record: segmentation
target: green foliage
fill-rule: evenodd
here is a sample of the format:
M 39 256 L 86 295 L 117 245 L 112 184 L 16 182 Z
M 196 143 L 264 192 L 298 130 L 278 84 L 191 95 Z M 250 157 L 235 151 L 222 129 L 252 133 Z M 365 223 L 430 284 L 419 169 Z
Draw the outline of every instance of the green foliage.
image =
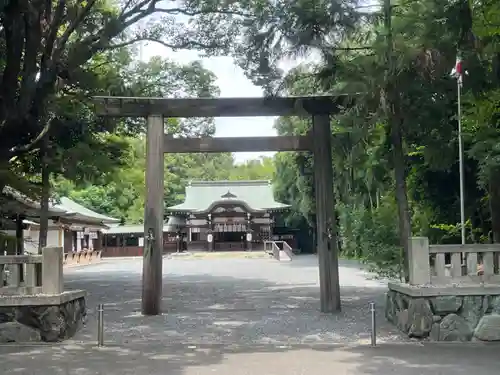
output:
M 362 259 L 382 275 L 397 276 L 401 265 L 400 239 L 408 205 L 411 218 L 411 234 L 428 236 L 434 244 L 460 241 L 457 111 L 457 85 L 449 76 L 458 49 L 470 74 L 465 76 L 462 94 L 465 159 L 467 238 L 468 242 L 500 241 L 500 138 L 499 134 L 500 72 L 500 2 L 490 1 L 453 1 L 442 0 L 392 1 L 392 51 L 389 55 L 381 1 L 367 7 L 354 0 L 275 2 L 264 0 L 248 0 L 223 4 L 212 0 L 200 0 L 161 10 L 162 16 L 127 31 L 133 20 L 146 20 L 157 10 L 155 1 L 117 3 L 97 2 L 83 13 L 75 12 L 74 3 L 61 3 L 68 15 L 55 23 L 57 49 L 40 43 L 33 50 L 27 49 L 25 27 L 9 28 L 9 22 L 26 20 L 16 2 L 0 9 L 0 29 L 7 30 L 0 38 L 1 97 L 0 102 L 0 189 L 7 183 L 26 193 L 37 191 L 42 153 L 37 152 L 42 144 L 38 138 L 47 129 L 49 163 L 56 193 L 66 195 L 97 211 L 133 222 L 142 221 L 144 201 L 144 120 L 104 121 L 95 117 L 87 99 L 94 94 L 145 96 L 218 96 L 215 77 L 198 62 L 183 65 L 157 57 L 148 62 L 134 62 L 127 46 L 136 40 L 156 41 L 173 48 L 197 48 L 211 53 L 230 51 L 251 79 L 272 93 L 291 95 L 356 94 L 352 104 L 332 120 L 334 182 L 344 254 Z M 315 226 L 313 159 L 309 153 L 279 153 L 273 160 L 266 158 L 236 166 L 231 154 L 166 155 L 165 160 L 165 206 L 182 202 L 185 183 L 190 180 L 273 179 L 277 198 L 293 207 L 283 221 L 296 227 Z M 169 133 L 179 136 L 214 135 L 214 119 L 168 120 L 165 125 Z M 279 135 L 307 134 L 311 121 L 300 118 L 279 118 L 275 125 Z M 286 74 L 278 68 L 285 58 L 305 55 L 313 51 L 314 63 L 300 65 Z M 39 11 L 52 2 L 39 2 L 30 11 Z M 179 13 L 190 19 L 184 23 L 174 19 Z M 22 54 L 9 54 L 15 46 L 22 46 Z M 39 12 L 42 25 L 44 16 L 52 12 Z M 66 41 L 65 30 L 73 30 Z M 68 27 L 78 18 L 74 30 Z M 31 74 L 20 67 L 31 67 Z M 34 181 L 35 189 L 25 183 Z M 49 26 L 42 33 L 51 33 Z
M 487 186 L 492 174 L 496 174 L 500 166 L 500 116 L 499 112 L 500 104 L 500 87 L 478 96 L 470 98 L 468 103 L 466 120 L 464 125 L 467 132 L 467 138 L 471 146 L 468 152 L 471 157 L 478 161 L 479 167 L 478 181 L 481 186 Z
M 230 170 L 229 180 L 272 180 L 275 175 L 275 166 L 272 158 L 268 157 L 263 157 L 253 160 L 249 160 L 244 163 L 234 165 Z
M 121 219 L 128 223 L 141 223 L 144 217 L 145 195 L 145 146 L 144 139 L 132 138 L 121 138 L 128 146 L 125 153 L 124 163 L 110 173 L 103 175 L 101 179 L 92 183 L 77 184 L 61 177 L 53 181 L 55 196 L 66 196 L 72 199 L 88 208 L 109 216 Z M 251 160 L 244 164 L 235 164 L 231 154 L 167 154 L 165 158 L 164 183 L 164 203 L 166 207 L 181 203 L 184 198 L 185 186 L 191 180 L 239 180 L 272 179 L 274 174 L 274 167 L 270 158 L 262 158 L 258 160 Z
M 371 15 L 365 14 L 366 9 L 346 2 L 320 3 L 298 3 L 294 10 L 268 22 L 266 28 L 259 24 L 255 29 L 269 31 L 250 33 L 247 42 L 257 35 L 261 37 L 260 52 L 247 59 L 245 67 L 250 74 L 262 67 L 255 80 L 284 94 L 293 95 L 356 93 L 355 103 L 332 120 L 334 183 L 340 221 L 340 232 L 344 255 L 358 257 L 373 266 L 379 274 L 398 276 L 401 262 L 400 243 L 397 230 L 402 224 L 396 220 L 399 211 L 395 203 L 395 187 L 405 183 L 412 235 L 428 236 L 432 243 L 455 243 L 460 241 L 460 219 L 456 81 L 449 76 L 459 50 L 470 75 L 465 75 L 462 93 L 462 122 L 464 134 L 466 232 L 468 242 L 488 242 L 492 238 L 500 239 L 500 203 L 499 126 L 500 50 L 498 26 L 500 7 L 496 2 L 479 2 L 422 0 L 413 2 L 401 1 L 392 2 L 393 62 L 388 68 L 386 56 L 388 31 L 384 29 L 382 9 L 373 4 Z M 286 219 L 290 224 L 306 221 L 312 226 L 315 215 L 312 164 L 310 156 L 283 153 L 275 158 L 277 172 L 275 182 L 278 198 L 292 205 L 293 210 Z M 275 68 L 280 58 L 288 52 L 293 48 L 293 52 L 314 51 L 315 63 L 301 65 L 282 77 Z M 276 125 L 279 134 L 304 134 L 310 127 L 305 120 L 280 118 Z M 384 90 L 391 90 L 389 112 L 382 110 L 387 102 Z M 394 129 L 400 134 L 402 152 L 395 154 L 397 138 Z M 344 10 L 345 17 L 330 21 Z M 316 12 L 322 12 L 321 17 L 309 17 Z M 399 167 L 399 182 L 393 174 Z
M 395 213 L 397 208 L 393 197 L 383 197 L 379 207 L 371 211 L 362 206 L 346 205 L 342 203 L 338 205 L 340 228 L 340 234 L 343 240 L 343 255 L 360 259 L 364 262 L 375 272 L 381 276 L 388 277 L 399 277 L 401 271 L 402 251 L 399 245 L 399 237 L 397 229 L 397 221 Z

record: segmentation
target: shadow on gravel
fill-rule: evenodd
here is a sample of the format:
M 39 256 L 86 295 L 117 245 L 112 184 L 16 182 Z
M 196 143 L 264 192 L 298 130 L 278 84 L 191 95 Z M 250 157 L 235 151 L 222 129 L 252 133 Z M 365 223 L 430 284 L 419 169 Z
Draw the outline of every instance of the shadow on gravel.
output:
M 319 314 L 318 289 L 316 285 L 282 285 L 254 279 L 242 279 L 207 275 L 169 276 L 164 279 L 164 315 L 155 317 L 140 316 L 140 278 L 126 275 L 112 275 L 89 273 L 85 275 L 72 275 L 71 288 L 87 288 L 90 293 L 88 301 L 90 308 L 101 302 L 106 302 L 106 348 L 97 349 L 94 345 L 96 335 L 93 311 L 84 330 L 73 341 L 51 346 L 0 346 L 0 373 L 31 375 L 97 375 L 236 375 L 299 374 L 318 375 L 328 373 L 344 374 L 411 375 L 429 374 L 452 375 L 490 375 L 498 373 L 497 364 L 499 346 L 439 345 L 407 343 L 395 344 L 382 344 L 375 349 L 361 344 L 369 336 L 369 317 L 366 305 L 375 299 L 382 306 L 383 288 L 369 287 L 365 288 L 343 287 L 342 292 L 343 312 L 336 315 Z M 379 312 L 379 339 L 393 341 L 399 337 L 392 327 L 387 325 Z
M 296 254 L 290 262 L 283 263 L 290 267 L 298 267 L 296 268 L 305 267 L 318 267 L 318 256 L 315 254 Z M 366 269 L 366 266 L 362 264 L 357 260 L 344 258 L 339 259 L 339 263 L 341 267 L 350 269 L 361 270 Z
M 339 363 L 352 364 L 355 357 L 357 362 L 354 374 L 381 374 L 418 375 L 424 374 L 455 375 L 492 375 L 498 373 L 498 354 L 500 350 L 500 345 L 496 344 L 464 343 L 416 343 L 412 344 L 384 344 L 377 348 L 365 347 L 353 347 L 346 350 L 348 357 L 339 359 Z
M 0 354 L 2 373 L 41 375 L 67 374 L 90 375 L 204 375 L 212 374 L 225 375 L 297 374 L 320 375 L 327 373 L 359 375 L 363 374 L 380 375 L 394 374 L 403 375 L 471 375 L 492 375 L 498 373 L 496 360 L 499 346 L 461 346 L 449 347 L 445 346 L 395 345 L 388 344 L 375 348 L 364 346 L 351 347 L 347 346 L 317 346 L 297 345 L 286 347 L 280 347 L 269 345 L 208 345 L 190 346 L 186 345 L 152 346 L 109 347 L 98 349 L 83 345 L 71 345 L 42 348 L 18 348 L 9 354 Z
M 195 375 L 216 374 L 220 375 L 315 374 L 335 373 L 342 374 L 391 374 L 406 375 L 429 374 L 455 375 L 460 374 L 489 375 L 497 373 L 496 357 L 499 347 L 483 346 L 422 345 L 413 343 L 392 344 L 403 340 L 395 328 L 385 322 L 383 311 L 385 286 L 342 286 L 342 313 L 332 315 L 319 313 L 319 289 L 315 282 L 306 278 L 296 278 L 288 284 L 256 278 L 214 275 L 209 263 L 205 263 L 206 269 L 195 274 L 169 274 L 164 277 L 163 302 L 164 314 L 154 317 L 143 317 L 140 313 L 141 291 L 139 267 L 110 272 L 106 268 L 67 274 L 67 287 L 88 289 L 89 318 L 85 328 L 71 341 L 51 346 L 0 346 L 0 373 L 35 375 L 75 374 L 138 375 Z M 96 335 L 95 305 L 105 303 L 105 330 L 106 348 L 95 349 Z M 373 301 L 378 302 L 378 336 L 382 346 L 375 348 L 367 347 L 370 333 L 370 319 L 368 304 Z M 270 265 L 277 272 L 290 272 L 290 265 Z M 192 272 L 188 267 L 199 267 L 191 263 L 180 270 Z
M 164 278 L 163 295 L 163 312 L 161 316 L 145 317 L 140 314 L 141 304 L 141 287 L 140 280 L 120 277 L 87 283 L 83 280 L 76 280 L 70 284 L 72 288 L 86 288 L 89 292 L 88 302 L 89 314 L 87 326 L 75 338 L 87 342 L 94 342 L 97 334 L 95 308 L 100 302 L 105 304 L 106 339 L 111 343 L 119 345 L 142 342 L 149 342 L 163 345 L 193 343 L 198 344 L 241 344 L 338 343 L 354 343 L 370 337 L 370 327 L 369 302 L 376 301 L 379 311 L 379 337 L 386 339 L 399 338 L 399 333 L 382 319 L 385 288 L 374 288 L 342 287 L 342 312 L 338 314 L 320 314 L 319 289 L 316 283 L 288 284 L 276 284 L 260 280 L 204 275 L 171 276 Z

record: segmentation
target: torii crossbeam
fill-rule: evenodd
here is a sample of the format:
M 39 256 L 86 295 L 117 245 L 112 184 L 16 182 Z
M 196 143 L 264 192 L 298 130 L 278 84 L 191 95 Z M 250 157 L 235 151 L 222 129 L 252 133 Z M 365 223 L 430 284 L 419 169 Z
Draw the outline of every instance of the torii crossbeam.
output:
M 143 266 L 142 312 L 146 315 L 157 315 L 161 313 L 162 286 L 163 220 L 164 215 L 163 192 L 164 153 L 216 152 L 267 151 L 312 151 L 314 155 L 314 163 L 317 233 L 317 250 L 319 263 L 321 312 L 337 312 L 341 309 L 338 264 L 338 249 L 333 188 L 333 174 L 331 160 L 331 142 L 330 115 L 338 113 L 351 104 L 351 98 L 347 96 L 316 96 L 308 97 L 224 98 L 204 98 L 182 99 L 122 97 L 95 97 L 94 101 L 97 115 L 112 117 L 147 117 L 146 185 L 147 191 L 145 212 L 144 231 L 145 244 Z M 246 116 L 311 116 L 313 121 L 312 132 L 303 136 L 254 137 L 245 138 L 176 138 L 164 133 L 164 118 L 215 117 L 244 117 Z

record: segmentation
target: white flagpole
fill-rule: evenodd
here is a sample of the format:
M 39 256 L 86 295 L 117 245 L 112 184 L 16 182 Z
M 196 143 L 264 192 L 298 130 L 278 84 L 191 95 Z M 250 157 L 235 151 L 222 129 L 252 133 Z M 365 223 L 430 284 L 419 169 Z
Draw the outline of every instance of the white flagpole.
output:
M 457 80 L 457 92 L 458 96 L 457 100 L 458 118 L 458 131 L 459 153 L 459 158 L 460 198 L 460 205 L 461 227 L 461 242 L 464 246 L 466 242 L 465 219 L 465 212 L 464 189 L 464 171 L 463 148 L 462 135 L 461 112 L 461 91 L 462 77 L 458 75 Z

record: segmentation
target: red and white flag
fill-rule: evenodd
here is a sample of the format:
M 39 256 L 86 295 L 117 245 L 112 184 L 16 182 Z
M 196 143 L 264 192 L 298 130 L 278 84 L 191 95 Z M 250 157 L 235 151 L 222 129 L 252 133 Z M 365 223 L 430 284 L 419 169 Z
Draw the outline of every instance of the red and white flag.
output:
M 452 76 L 457 79 L 458 84 L 461 85 L 462 85 L 463 79 L 463 67 L 461 58 L 458 56 L 457 55 L 456 62 L 456 63 L 450 74 Z

